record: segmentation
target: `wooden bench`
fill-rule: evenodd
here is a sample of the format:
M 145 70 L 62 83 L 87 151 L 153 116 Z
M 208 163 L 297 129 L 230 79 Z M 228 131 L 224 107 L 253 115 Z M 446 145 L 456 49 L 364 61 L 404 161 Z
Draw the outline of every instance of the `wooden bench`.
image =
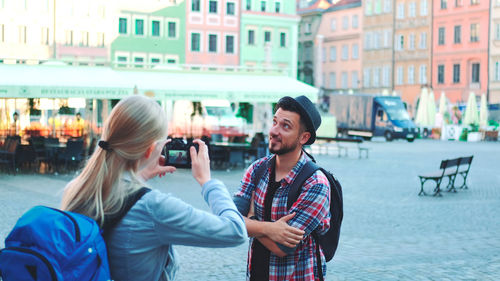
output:
M 421 183 L 421 189 L 418 195 L 428 195 L 424 190 L 424 186 L 425 182 L 429 180 L 433 180 L 436 184 L 433 195 L 436 196 L 442 196 L 440 187 L 444 177 L 448 177 L 448 184 L 446 187 L 447 191 L 452 192 L 456 192 L 455 182 L 457 175 L 461 175 L 463 180 L 463 184 L 458 188 L 468 188 L 466 182 L 473 156 L 469 156 L 467 157 L 458 157 L 460 158 L 442 160 L 440 166 L 440 170 L 435 172 L 418 175 Z
M 335 147 L 338 152 L 338 157 L 342 157 L 343 154 L 346 158 L 348 155 L 348 149 L 354 147 L 348 144 L 353 144 L 356 149 L 358 150 L 358 154 L 359 158 L 362 158 L 362 153 L 365 152 L 365 158 L 368 158 L 369 148 L 362 146 L 363 140 L 362 138 L 351 138 L 329 137 L 318 137 L 315 139 L 326 142 L 323 144 L 318 144 L 321 148 L 326 146 L 327 152 L 329 147 L 331 143 L 335 144 Z

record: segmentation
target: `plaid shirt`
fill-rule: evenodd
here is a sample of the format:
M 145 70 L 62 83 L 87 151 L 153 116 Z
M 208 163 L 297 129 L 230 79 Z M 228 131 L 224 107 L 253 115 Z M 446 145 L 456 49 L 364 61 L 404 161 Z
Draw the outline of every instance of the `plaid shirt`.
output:
M 295 212 L 295 216 L 288 221 L 289 225 L 305 231 L 304 238 L 297 247 L 294 254 L 281 258 L 270 252 L 269 281 L 276 281 L 281 280 L 300 281 L 319 280 L 316 258 L 316 243 L 310 232 L 317 229 L 320 234 L 325 233 L 329 228 L 330 218 L 329 207 L 330 197 L 329 182 L 325 175 L 320 171 L 315 172 L 304 184 L 298 199 L 287 211 L 287 199 L 289 187 L 304 165 L 310 159 L 303 153 L 296 165 L 281 182 L 281 186 L 276 192 L 272 201 L 271 220 L 275 221 L 288 214 Z M 274 156 L 272 155 L 256 161 L 248 168 L 242 180 L 240 190 L 234 195 L 249 201 L 255 189 L 255 216 L 262 222 L 264 214 L 264 202 L 269 180 L 271 166 L 263 177 L 254 184 L 252 179 L 257 168 Z M 250 276 L 253 237 L 251 237 L 248 256 L 247 281 Z M 321 254 L 322 272 L 326 274 L 326 264 L 322 250 L 320 250 Z

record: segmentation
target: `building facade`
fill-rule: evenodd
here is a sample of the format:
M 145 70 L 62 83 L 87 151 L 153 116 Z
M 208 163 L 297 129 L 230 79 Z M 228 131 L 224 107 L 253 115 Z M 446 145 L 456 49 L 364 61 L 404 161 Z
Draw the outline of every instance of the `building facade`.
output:
M 320 88 L 325 86 L 324 81 L 322 65 L 323 36 L 318 34 L 319 29 L 322 21 L 323 11 L 331 7 L 332 4 L 326 0 L 322 0 L 310 1 L 302 0 L 298 2 L 297 13 L 300 17 L 300 21 L 298 31 L 299 36 L 298 41 L 298 65 L 297 78 L 301 81 L 313 86 Z
M 394 51 L 393 47 L 394 31 L 394 25 L 393 0 L 367 0 L 363 2 L 364 17 L 363 20 L 363 42 L 362 63 L 363 67 L 362 82 L 363 92 L 371 94 L 380 94 L 385 90 L 392 91 L 394 88 Z
M 185 41 L 186 58 L 185 63 L 191 65 L 222 65 L 236 67 L 239 63 L 239 55 L 240 1 L 232 0 L 210 0 L 206 1 L 196 0 L 186 0 L 186 6 L 185 13 L 186 17 L 185 24 L 186 24 Z
M 297 49 L 298 39 L 298 25 L 300 18 L 296 14 L 295 0 L 266 0 L 262 1 L 252 0 L 246 0 L 241 2 L 243 6 L 241 10 L 241 26 L 240 31 L 241 43 L 240 65 L 247 68 L 265 70 L 273 70 L 284 72 L 291 77 L 297 77 L 297 61 L 298 53 Z
M 37 64 L 46 60 L 53 59 L 63 60 L 71 64 L 82 65 L 98 65 L 107 63 L 109 59 L 109 45 L 113 38 L 114 31 L 113 26 L 114 17 L 116 10 L 116 0 L 109 0 L 101 1 L 97 0 L 81 1 L 74 0 L 64 1 L 17 1 L 1 0 L 0 5 L 0 59 L 5 63 L 20 63 Z
M 416 106 L 422 87 L 430 87 L 431 56 L 432 20 L 432 1 L 426 0 L 396 0 L 395 7 L 395 42 L 394 46 L 395 54 L 394 74 L 395 74 L 394 88 L 398 94 L 407 105 L 408 111 L 414 116 Z
M 434 92 L 439 93 L 443 91 L 448 99 L 453 103 L 466 101 L 471 91 L 478 95 L 487 93 L 488 81 L 488 61 L 489 15 L 490 1 L 486 0 L 455 1 L 442 0 L 433 2 L 433 34 L 432 85 Z
M 489 103 L 493 103 L 496 104 L 500 103 L 500 0 L 492 0 L 490 10 L 491 19 L 490 28 L 490 48 L 489 75 L 489 92 L 488 99 Z
M 169 3 L 161 5 L 137 7 L 121 6 L 120 11 L 114 21 L 114 29 L 117 35 L 111 45 L 111 56 L 114 66 L 121 67 L 135 67 L 139 68 L 148 67 L 152 67 L 157 64 L 181 64 L 185 62 L 185 22 L 184 18 L 186 1 L 178 1 L 173 3 Z
M 323 84 L 323 88 L 330 91 L 341 90 L 341 91 L 356 90 L 360 88 L 361 75 L 362 69 L 361 56 L 362 38 L 361 40 L 363 14 L 360 0 L 342 0 L 333 5 L 328 9 L 324 11 L 318 33 L 322 41 L 321 56 Z

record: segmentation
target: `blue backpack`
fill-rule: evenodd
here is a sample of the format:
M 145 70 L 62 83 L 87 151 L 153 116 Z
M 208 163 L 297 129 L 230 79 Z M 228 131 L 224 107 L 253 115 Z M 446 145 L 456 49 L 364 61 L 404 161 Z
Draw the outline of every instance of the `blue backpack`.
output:
M 5 241 L 5 248 L 0 251 L 0 278 L 4 281 L 19 280 L 26 281 L 49 280 L 54 281 L 71 280 L 92 281 L 111 280 L 106 246 L 102 231 L 94 220 L 86 216 L 77 213 L 60 210 L 42 206 L 36 206 L 25 213 L 17 222 Z M 125 215 L 130 209 L 149 189 L 143 188 L 127 199 L 125 205 L 119 213 L 111 218 L 105 218 L 104 234 L 108 233 Z

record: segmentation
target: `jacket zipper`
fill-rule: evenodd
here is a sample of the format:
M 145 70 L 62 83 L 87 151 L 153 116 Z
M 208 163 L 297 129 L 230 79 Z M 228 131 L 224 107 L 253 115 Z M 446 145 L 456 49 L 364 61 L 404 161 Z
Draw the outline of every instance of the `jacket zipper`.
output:
M 38 252 L 31 249 L 18 247 L 8 247 L 4 249 L 3 248 L 2 252 L 8 250 L 12 251 L 16 251 L 32 255 L 36 257 L 44 263 L 50 272 L 51 280 L 56 281 L 57 281 L 57 276 L 55 271 L 53 267 L 47 258 Z

